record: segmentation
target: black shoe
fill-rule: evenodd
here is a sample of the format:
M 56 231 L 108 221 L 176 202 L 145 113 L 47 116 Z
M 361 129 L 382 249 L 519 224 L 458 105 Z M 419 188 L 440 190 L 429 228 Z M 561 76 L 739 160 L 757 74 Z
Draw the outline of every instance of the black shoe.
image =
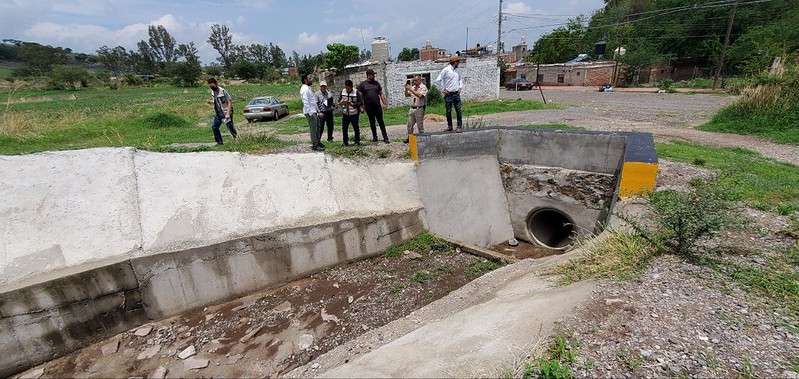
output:
M 376 142 L 375 143 L 379 141 L 375 138 L 374 139 L 373 137 L 372 142 Z
M 449 132 L 453 131 L 453 128 L 450 126 L 445 129 L 443 130 Z
M 326 149 L 322 146 L 315 146 L 317 147 L 312 147 L 312 150 L 315 151 L 323 151 Z
M 391 142 L 387 139 L 386 138 L 383 142 L 386 144 L 389 144 Z
M 324 146 L 321 142 L 318 144 L 318 148 L 319 147 L 323 149 L 325 148 L 325 144 Z
M 343 146 L 347 147 L 350 145 L 347 143 L 343 143 Z
M 221 142 L 219 142 L 215 145 L 220 146 L 225 145 Z
M 406 138 L 403 142 L 403 143 L 408 144 L 409 143 L 409 139 Z

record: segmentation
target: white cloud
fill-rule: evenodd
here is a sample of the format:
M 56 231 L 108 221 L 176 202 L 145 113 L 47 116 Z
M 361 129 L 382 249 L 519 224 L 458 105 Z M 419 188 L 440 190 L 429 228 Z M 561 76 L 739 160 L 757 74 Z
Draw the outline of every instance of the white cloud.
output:
M 347 31 L 340 33 L 326 36 L 326 43 L 341 43 L 351 45 L 361 46 L 365 41 L 368 45 L 373 38 L 375 33 L 372 27 L 362 28 L 351 27 Z
M 522 2 L 515 3 L 509 3 L 503 11 L 504 13 L 517 14 L 531 14 L 535 13 L 531 7 L 526 4 Z
M 310 35 L 306 32 L 302 32 L 302 33 L 298 35 L 297 40 L 298 44 L 303 45 L 318 45 L 320 39 L 319 38 L 318 33 L 310 34 Z

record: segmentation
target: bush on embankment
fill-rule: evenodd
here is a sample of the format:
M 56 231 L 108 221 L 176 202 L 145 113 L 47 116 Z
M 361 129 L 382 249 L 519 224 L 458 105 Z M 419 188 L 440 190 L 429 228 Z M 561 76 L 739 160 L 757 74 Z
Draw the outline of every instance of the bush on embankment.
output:
M 703 130 L 760 136 L 780 143 L 799 144 L 799 64 L 789 62 L 770 73 L 764 73 L 752 79 L 752 84 L 742 90 L 740 99 L 734 103 L 722 109 L 709 123 L 702 126 Z

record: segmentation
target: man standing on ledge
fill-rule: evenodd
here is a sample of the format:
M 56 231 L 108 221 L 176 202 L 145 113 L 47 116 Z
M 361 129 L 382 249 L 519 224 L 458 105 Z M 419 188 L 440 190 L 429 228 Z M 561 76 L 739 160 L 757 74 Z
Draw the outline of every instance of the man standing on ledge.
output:
M 215 116 L 212 125 L 212 129 L 217 145 L 223 145 L 223 140 L 220 131 L 220 127 L 223 122 L 226 125 L 232 136 L 235 140 L 237 138 L 237 134 L 232 117 L 232 99 L 228 92 L 223 88 L 218 86 L 217 80 L 212 77 L 207 80 L 208 85 L 211 90 L 212 99 L 205 100 L 207 104 L 214 104 Z
M 383 110 L 387 108 L 387 103 L 380 83 L 375 80 L 375 71 L 369 68 L 366 72 L 367 80 L 363 81 L 358 87 L 358 91 L 363 102 L 365 111 L 368 117 L 372 134 L 372 141 L 377 143 L 377 138 L 375 121 L 376 119 L 380 127 L 384 143 L 388 144 L 389 140 L 387 134 L 383 117 Z
M 448 127 L 445 131 L 453 131 L 452 110 L 453 104 L 457 115 L 457 128 L 454 130 L 459 133 L 462 131 L 462 116 L 460 92 L 463 86 L 463 82 L 461 74 L 458 68 L 460 57 L 454 54 L 450 59 L 450 64 L 441 71 L 435 81 L 436 86 L 441 89 L 444 95 L 447 123 Z
M 414 124 L 416 124 L 419 133 L 424 133 L 424 118 L 426 106 L 426 96 L 428 91 L 426 86 L 422 82 L 421 75 L 418 74 L 413 77 L 413 84 L 405 84 L 405 97 L 412 97 L 411 105 L 409 110 L 407 127 L 407 131 L 409 136 L 413 133 Z M 409 137 L 404 140 L 405 144 L 409 142 Z
M 310 87 L 313 81 L 313 78 L 311 74 L 303 74 L 302 79 L 302 86 L 300 92 L 301 99 L 303 104 L 303 113 L 308 123 L 310 136 L 312 144 L 312 150 L 317 151 L 324 151 L 324 145 L 319 141 L 320 137 L 320 133 L 318 132 L 319 124 L 318 118 L 323 115 L 319 110 L 317 106 L 316 96 Z

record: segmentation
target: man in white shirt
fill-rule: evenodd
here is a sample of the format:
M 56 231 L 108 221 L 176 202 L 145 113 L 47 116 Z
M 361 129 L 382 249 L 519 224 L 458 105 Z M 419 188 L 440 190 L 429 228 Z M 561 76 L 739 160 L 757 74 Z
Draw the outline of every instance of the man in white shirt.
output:
M 452 110 L 453 104 L 457 115 L 457 128 L 454 130 L 459 133 L 462 131 L 462 116 L 460 92 L 463 86 L 463 82 L 461 74 L 458 68 L 460 59 L 458 55 L 453 55 L 450 59 L 450 64 L 441 71 L 435 81 L 436 86 L 441 89 L 444 96 L 447 121 L 448 126 L 446 131 L 453 131 Z
M 405 84 L 405 96 L 412 98 L 408 116 L 407 131 L 408 135 L 413 134 L 414 124 L 417 126 L 419 133 L 424 133 L 424 118 L 426 106 L 426 96 L 428 91 L 426 86 L 422 82 L 421 75 L 416 74 L 413 79 L 413 84 Z M 403 142 L 408 143 L 410 139 L 406 138 Z
M 309 128 L 310 135 L 312 143 L 312 150 L 317 151 L 324 151 L 324 145 L 319 141 L 320 137 L 318 130 L 318 118 L 323 115 L 319 110 L 317 104 L 316 97 L 310 86 L 313 82 L 313 78 L 311 74 L 305 74 L 302 78 L 303 84 L 300 91 L 300 94 L 303 105 L 303 114 L 305 115 Z

